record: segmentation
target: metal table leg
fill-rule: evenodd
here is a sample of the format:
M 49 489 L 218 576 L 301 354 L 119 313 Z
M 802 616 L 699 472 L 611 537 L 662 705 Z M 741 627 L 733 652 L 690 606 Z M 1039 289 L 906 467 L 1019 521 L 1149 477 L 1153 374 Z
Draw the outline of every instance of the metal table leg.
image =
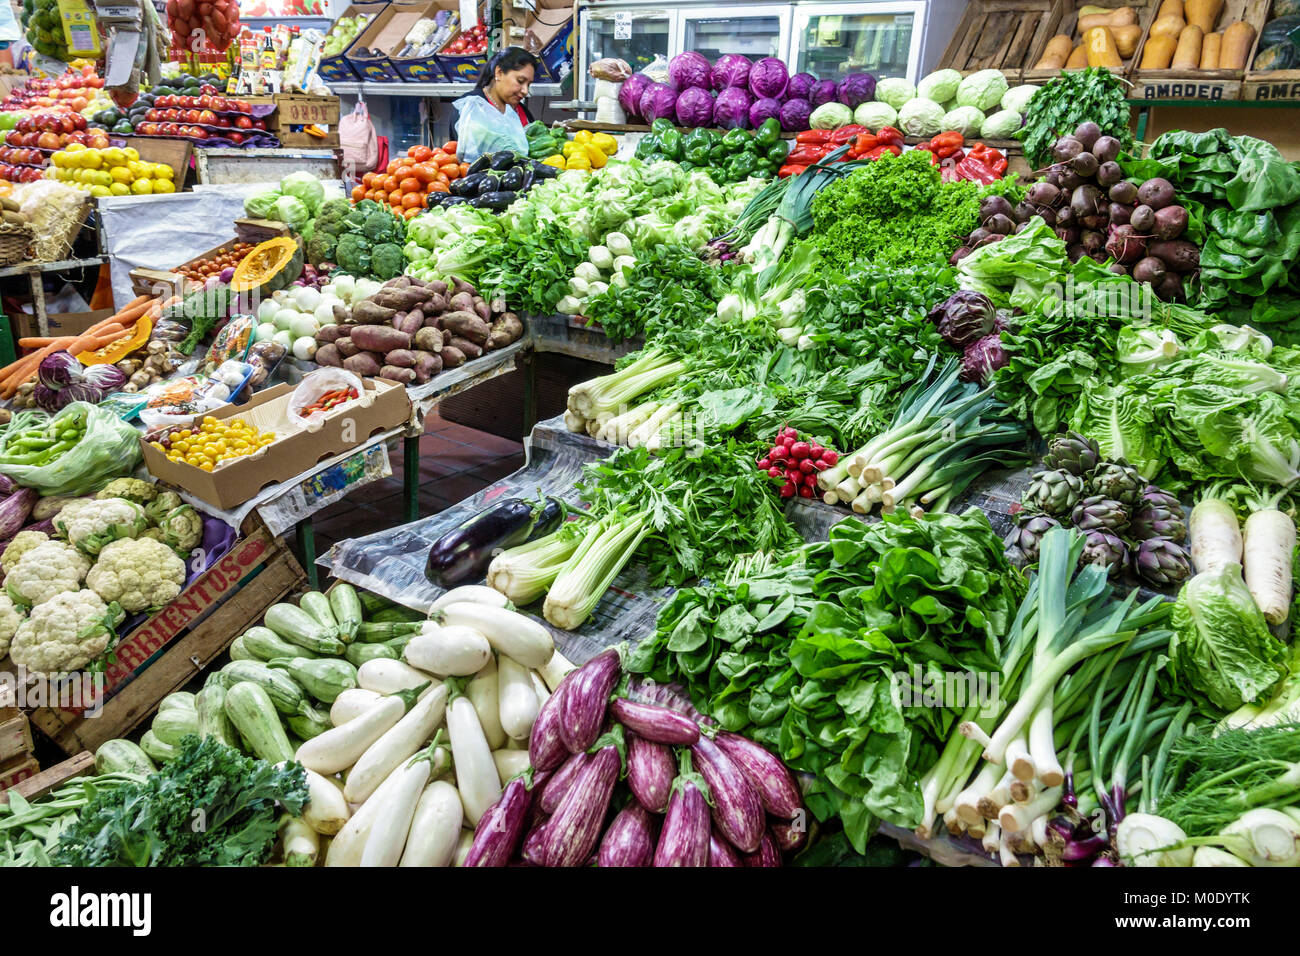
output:
M 403 459 L 405 519 L 407 523 L 419 520 L 419 477 L 420 435 L 406 435 L 403 440 Z
M 530 434 L 537 421 L 538 398 L 536 369 L 537 363 L 537 351 L 530 351 L 521 358 L 524 368 L 525 377 L 523 403 L 523 435 Z
M 298 547 L 302 555 L 302 562 L 306 575 L 309 587 L 313 590 L 319 590 L 319 582 L 316 561 L 316 552 L 314 536 L 314 528 L 312 518 L 308 516 L 297 523 L 295 530 Z

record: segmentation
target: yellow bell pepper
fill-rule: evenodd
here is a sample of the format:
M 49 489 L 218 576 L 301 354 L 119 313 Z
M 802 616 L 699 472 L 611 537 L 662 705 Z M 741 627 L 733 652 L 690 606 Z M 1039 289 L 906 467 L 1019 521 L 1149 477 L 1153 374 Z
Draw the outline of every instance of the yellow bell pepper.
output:
M 564 143 L 561 150 L 563 157 L 567 159 L 572 157 L 575 153 L 581 150 L 581 145 L 575 140 L 571 140 Z
M 606 165 L 608 157 L 598 146 L 593 143 L 587 143 L 582 146 L 582 150 L 586 153 L 591 168 L 598 169 Z
M 607 133 L 601 132 L 595 134 L 592 138 L 592 143 L 600 149 L 607 156 L 613 156 L 616 152 L 618 148 L 618 143 L 614 136 Z
M 587 153 L 580 145 L 578 150 L 566 159 L 566 168 L 570 170 L 589 170 L 593 167 Z
M 579 144 L 584 145 L 593 141 L 593 133 L 589 130 L 581 130 L 575 134 L 573 141 Z
M 543 164 L 563 170 L 567 168 L 566 160 L 563 155 L 556 153 L 542 160 Z

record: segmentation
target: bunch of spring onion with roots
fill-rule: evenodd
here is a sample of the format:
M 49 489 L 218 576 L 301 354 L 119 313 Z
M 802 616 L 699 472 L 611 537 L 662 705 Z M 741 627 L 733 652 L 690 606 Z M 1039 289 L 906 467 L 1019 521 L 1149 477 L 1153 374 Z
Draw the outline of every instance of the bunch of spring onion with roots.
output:
M 904 506 L 916 516 L 927 510 L 944 511 L 980 474 L 995 467 L 1011 467 L 1024 463 L 1027 434 L 1023 425 L 1011 418 L 1006 406 L 994 397 L 992 387 L 981 389 L 976 384 L 960 382 L 961 362 L 952 359 L 936 372 L 933 357 L 923 375 L 904 395 L 890 427 L 854 453 L 841 456 L 839 464 L 820 473 L 818 481 L 825 503 L 846 502 L 856 513 L 869 514 L 878 504 L 884 514 Z
M 1093 782 L 1095 764 L 1082 746 L 1095 702 L 1113 706 L 1129 681 L 1144 682 L 1147 655 L 1168 645 L 1170 631 L 1156 627 L 1169 613 L 1159 597 L 1137 606 L 1135 594 L 1118 601 L 1112 595 L 1105 568 L 1092 565 L 1077 568 L 1085 539 L 1075 531 L 1061 528 L 1043 536 L 1038 567 L 1000 651 L 998 699 L 969 705 L 934 766 L 920 779 L 924 815 L 916 833 L 925 839 L 933 835 L 940 819 L 951 835 L 965 834 L 981 841 L 985 850 L 1009 866 L 1019 865 L 1018 855 L 1043 853 L 1055 862 L 1082 866 L 1095 859 L 1109 841 L 1087 825 L 1091 815 L 1103 802 Z M 1126 770 L 1142 746 L 1151 744 L 1147 736 L 1138 735 L 1125 751 Z
M 642 397 L 675 381 L 687 370 L 686 364 L 659 350 L 647 349 L 622 368 L 609 375 L 595 378 L 571 387 L 564 419 L 566 427 L 573 432 L 583 433 L 612 443 L 636 446 L 647 444 L 666 427 L 681 426 L 681 406 L 678 402 L 637 401 Z

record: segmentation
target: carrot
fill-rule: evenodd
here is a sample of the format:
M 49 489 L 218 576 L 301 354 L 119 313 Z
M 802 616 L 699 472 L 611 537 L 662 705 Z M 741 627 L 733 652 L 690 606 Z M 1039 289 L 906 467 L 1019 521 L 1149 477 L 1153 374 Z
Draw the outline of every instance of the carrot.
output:
M 61 339 L 68 339 L 101 338 L 106 335 L 113 335 L 127 330 L 117 323 L 111 323 L 105 327 L 95 326 L 98 331 L 92 335 L 89 331 L 78 336 L 72 337 L 27 337 L 18 340 L 18 345 L 23 348 L 39 348 L 52 344 Z
M 129 307 L 125 309 L 92 327 L 91 330 L 95 330 L 97 326 L 112 323 L 124 325 L 135 321 L 149 309 L 154 300 L 149 300 Z
M 109 333 L 96 337 L 83 337 L 68 347 L 69 353 L 75 356 L 85 352 L 96 351 L 104 348 L 120 339 L 125 338 L 132 333 L 127 330 L 114 333 Z

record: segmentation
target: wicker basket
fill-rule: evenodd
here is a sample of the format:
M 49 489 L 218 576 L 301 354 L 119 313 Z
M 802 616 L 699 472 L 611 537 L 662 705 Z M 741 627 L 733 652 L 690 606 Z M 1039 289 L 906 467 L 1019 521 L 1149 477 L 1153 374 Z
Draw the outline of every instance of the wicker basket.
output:
M 33 239 L 33 233 L 29 227 L 7 223 L 0 223 L 0 267 L 13 265 L 28 259 L 30 246 Z

